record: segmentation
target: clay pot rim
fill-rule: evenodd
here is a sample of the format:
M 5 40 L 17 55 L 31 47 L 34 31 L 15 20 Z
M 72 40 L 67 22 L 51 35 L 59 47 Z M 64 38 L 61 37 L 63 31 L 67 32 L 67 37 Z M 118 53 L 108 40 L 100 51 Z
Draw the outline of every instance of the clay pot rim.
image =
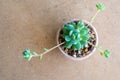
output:
M 78 57 L 76 58 L 69 55 L 64 52 L 60 46 L 58 47 L 59 49 L 62 53 L 63 54 L 68 58 L 72 60 L 79 61 L 89 58 L 92 54 L 93 56 L 94 51 L 95 53 L 96 48 L 94 46 L 94 49 L 87 55 L 83 57 Z M 71 20 L 66 22 L 63 24 L 69 23 L 73 21 L 82 21 L 87 24 L 89 24 L 89 27 L 91 27 L 95 33 L 96 37 L 96 42 L 95 46 L 99 45 L 98 44 L 98 34 L 94 26 L 89 22 L 85 20 L 73 19 Z M 56 38 L 57 44 L 59 44 L 59 38 L 58 40 L 61 29 L 65 26 L 63 26 L 59 28 L 57 33 L 57 37 Z

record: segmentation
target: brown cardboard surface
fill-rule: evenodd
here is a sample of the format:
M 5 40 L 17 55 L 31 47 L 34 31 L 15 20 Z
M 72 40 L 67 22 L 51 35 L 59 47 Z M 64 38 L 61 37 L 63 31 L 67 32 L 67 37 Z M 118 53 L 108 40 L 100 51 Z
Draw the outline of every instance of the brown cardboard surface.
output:
M 119 48 L 120 42 L 120 18 L 120 0 L 65 0 L 0 0 L 0 80 L 119 80 L 120 78 L 120 46 Z M 37 52 L 43 52 L 42 48 L 46 47 L 47 48 L 51 48 L 51 47 L 56 45 L 56 33 L 59 27 L 61 27 L 64 22 L 71 19 L 75 18 L 88 20 L 89 21 L 91 16 L 95 14 L 96 11 L 95 4 L 99 2 L 103 2 L 106 6 L 106 10 L 100 13 L 95 20 L 95 23 L 93 24 L 96 28 L 98 32 L 99 36 L 99 43 L 102 47 L 104 49 L 110 49 L 111 53 L 111 58 L 107 59 L 101 56 L 100 55 L 98 51 L 96 51 L 94 55 L 93 55 L 89 58 L 83 61 L 78 61 L 76 62 L 68 59 L 63 56 L 58 49 L 56 49 L 44 56 L 44 57 L 42 61 L 38 60 L 38 58 L 34 58 L 29 62 L 25 61 L 22 57 L 22 51 L 27 48 L 29 48 Z

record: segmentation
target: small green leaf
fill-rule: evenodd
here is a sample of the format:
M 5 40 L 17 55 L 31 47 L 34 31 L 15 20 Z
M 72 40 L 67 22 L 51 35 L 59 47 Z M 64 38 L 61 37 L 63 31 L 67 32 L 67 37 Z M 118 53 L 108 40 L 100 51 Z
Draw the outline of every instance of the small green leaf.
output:
M 44 52 L 45 51 L 49 50 L 47 48 L 43 48 Z
M 22 53 L 26 54 L 30 54 L 30 49 L 27 49 Z
M 71 35 L 72 39 L 75 39 L 76 38 L 75 34 L 73 34 Z
M 32 55 L 39 55 L 35 52 L 32 52 Z
M 68 29 L 70 30 L 74 30 L 74 26 L 70 24 L 69 25 Z
M 81 48 L 81 46 L 80 41 L 77 45 L 77 49 L 80 50 Z
M 70 24 L 65 24 L 64 26 L 69 30 L 74 30 L 74 26 Z
M 26 49 L 23 53 L 23 58 L 29 61 L 31 60 L 32 56 L 31 51 L 30 53 L 30 49 Z
M 62 30 L 64 34 L 69 34 L 69 30 L 65 27 L 64 26 Z
M 105 9 L 105 7 L 102 3 L 98 3 L 96 6 L 98 10 L 102 10 L 101 11 Z
M 80 31 L 83 31 L 87 34 L 90 30 L 89 28 L 85 27 Z
M 32 59 L 32 55 L 31 54 L 27 60 L 30 61 Z
M 78 34 L 77 37 L 77 39 L 82 40 L 80 38 L 80 34 Z
M 107 58 L 109 58 L 111 56 L 108 54 L 104 56 Z
M 89 40 L 90 36 L 91 35 L 87 34 L 85 35 L 87 40 Z
M 75 39 L 73 39 L 71 40 L 72 44 L 77 44 L 79 42 Z
M 71 40 L 70 36 L 66 35 L 65 38 L 65 39 L 67 42 Z
M 84 40 L 80 41 L 82 49 L 87 43 L 87 41 L 82 41 Z
M 73 50 L 77 50 L 76 46 L 73 45 L 72 48 Z
M 79 33 L 79 30 L 77 29 L 75 29 L 73 33 L 75 34 L 76 37 Z
M 43 55 L 41 54 L 39 57 L 40 61 L 41 60 L 43 59 Z
M 81 30 L 80 33 L 82 35 L 86 34 L 87 33 L 83 30 Z
M 102 52 L 99 53 L 102 55 L 104 55 L 104 53 Z
M 83 41 L 87 41 L 90 37 L 87 33 L 86 35 L 82 36 L 81 37 Z
M 81 35 L 88 34 L 88 33 L 90 30 L 90 29 L 86 27 L 84 28 L 80 31 L 80 33 Z
M 80 50 L 81 49 L 81 45 L 79 41 L 78 43 L 73 45 L 72 47 L 75 51 L 75 49 Z

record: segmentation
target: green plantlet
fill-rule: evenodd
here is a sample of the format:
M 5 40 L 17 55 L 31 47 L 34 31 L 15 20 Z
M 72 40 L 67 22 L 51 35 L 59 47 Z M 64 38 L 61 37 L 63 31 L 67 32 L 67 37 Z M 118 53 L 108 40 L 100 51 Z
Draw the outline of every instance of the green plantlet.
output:
M 32 56 L 31 51 L 30 53 L 30 49 L 26 49 L 23 53 L 23 58 L 29 61 L 31 60 Z
M 110 51 L 109 50 L 105 50 L 104 53 L 105 57 L 108 58 L 110 57 Z
M 30 49 L 25 49 L 27 50 L 23 51 L 23 58 L 27 60 L 28 61 L 29 61 L 33 58 L 31 57 L 34 57 L 39 55 L 35 52 L 31 52 Z
M 108 50 L 102 50 L 100 46 L 96 46 L 96 47 L 100 52 L 101 55 L 106 57 L 107 58 L 111 57 L 110 56 L 110 51 Z
M 102 10 L 101 11 L 105 9 L 105 7 L 102 3 L 98 3 L 96 6 L 98 10 Z
M 65 40 L 65 42 L 64 47 L 68 48 L 72 48 L 74 50 L 79 50 L 84 47 L 87 43 L 90 37 L 89 33 L 90 29 L 86 27 L 82 21 L 78 21 L 77 23 L 73 22 L 65 24 L 62 30 L 63 32 L 62 36 Z
M 111 57 L 110 56 L 110 51 L 109 50 L 105 50 L 101 52 L 100 51 L 101 55 L 103 55 L 107 58 Z

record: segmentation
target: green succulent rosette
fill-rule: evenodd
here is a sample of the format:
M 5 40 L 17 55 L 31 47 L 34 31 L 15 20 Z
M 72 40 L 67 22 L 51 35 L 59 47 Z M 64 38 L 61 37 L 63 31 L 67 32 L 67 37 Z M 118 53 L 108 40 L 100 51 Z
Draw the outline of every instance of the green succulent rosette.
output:
M 62 36 L 61 34 L 62 38 L 64 38 L 65 42 L 64 47 L 67 48 L 72 48 L 74 50 L 79 50 L 85 46 L 87 44 L 90 37 L 89 33 L 90 29 L 89 28 L 85 26 L 83 21 L 79 21 L 77 22 L 73 22 L 65 24 L 62 30 L 63 32 Z

